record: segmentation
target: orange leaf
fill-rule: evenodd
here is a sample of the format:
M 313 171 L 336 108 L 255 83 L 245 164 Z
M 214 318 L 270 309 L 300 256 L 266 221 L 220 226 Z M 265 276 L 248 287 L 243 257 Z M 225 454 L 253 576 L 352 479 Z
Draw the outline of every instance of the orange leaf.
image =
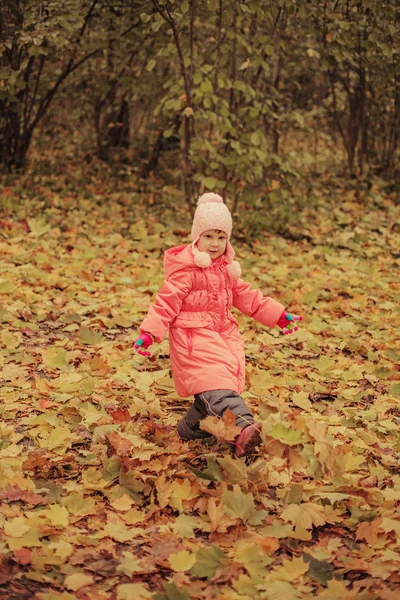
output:
M 118 433 L 114 432 L 107 435 L 105 437 L 108 447 L 110 456 L 114 454 L 118 456 L 126 456 L 130 454 L 130 451 L 133 445 L 129 440 L 125 439 Z
M 241 431 L 240 427 L 236 426 L 236 416 L 227 408 L 222 418 L 215 416 L 208 416 L 200 422 L 200 428 L 204 431 L 208 432 L 219 440 L 232 441 L 238 436 Z
M 24 565 L 30 564 L 31 562 L 31 556 L 32 552 L 30 549 L 26 548 L 22 548 L 15 550 L 13 554 L 14 554 L 15 558 L 18 559 L 19 564 Z
M 365 539 L 369 544 L 374 545 L 378 541 L 378 537 L 379 533 L 383 533 L 384 530 L 380 527 L 382 521 L 381 517 L 370 522 L 364 522 L 360 524 L 357 530 L 356 536 L 356 540 Z

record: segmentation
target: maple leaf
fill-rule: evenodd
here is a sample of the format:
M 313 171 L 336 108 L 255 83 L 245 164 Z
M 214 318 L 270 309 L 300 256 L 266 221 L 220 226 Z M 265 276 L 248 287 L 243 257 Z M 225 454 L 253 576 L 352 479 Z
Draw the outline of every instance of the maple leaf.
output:
M 48 510 L 43 511 L 43 514 L 47 517 L 51 524 L 56 527 L 60 527 L 64 528 L 68 526 L 68 513 L 67 509 L 63 506 L 52 504 Z
M 109 456 L 113 455 L 120 456 L 129 456 L 133 446 L 131 442 L 127 439 L 122 437 L 119 433 L 116 432 L 105 435 L 105 439 L 109 448 Z
M 336 453 L 333 444 L 329 438 L 327 424 L 323 422 L 310 419 L 307 422 L 307 428 L 310 435 L 315 441 L 314 444 L 314 451 L 325 473 L 329 474 L 333 474 L 335 469 L 335 457 Z
M 271 578 L 267 578 L 266 584 L 268 591 L 268 600 L 300 600 L 303 596 L 301 592 L 288 582 L 280 581 L 275 581 Z
M 214 545 L 207 548 L 200 548 L 196 554 L 196 562 L 190 570 L 191 575 L 198 577 L 205 577 L 210 580 L 215 574 L 218 568 L 227 563 L 227 557 L 225 553 L 216 546 Z
M 194 486 L 192 486 L 189 480 L 186 479 L 182 482 L 174 481 L 171 485 L 169 489 L 170 493 L 169 505 L 176 509 L 180 512 L 184 512 L 183 502 L 191 500 L 198 497 L 199 493 Z
M 30 531 L 31 527 L 25 518 L 21 516 L 22 517 L 16 517 L 12 519 L 5 522 L 3 527 L 5 535 L 8 536 L 18 538 L 22 537 L 26 532 Z
M 123 560 L 120 563 L 117 568 L 117 571 L 129 576 L 130 578 L 135 573 L 139 573 L 143 571 L 143 567 L 135 555 L 130 552 L 125 552 Z
M 226 490 L 224 491 L 222 500 L 227 514 L 231 517 L 240 519 L 244 522 L 248 521 L 254 513 L 255 509 L 254 499 L 252 493 L 248 493 L 246 494 L 242 492 L 238 484 L 235 484 L 232 491 Z
M 294 526 L 299 528 L 310 529 L 314 526 L 318 527 L 323 525 L 327 522 L 322 507 L 313 503 L 303 503 L 301 504 L 292 504 L 290 505 L 282 511 L 281 518 L 286 522 L 291 522 Z
M 205 523 L 202 528 L 207 531 L 216 532 L 226 532 L 230 526 L 234 525 L 236 521 L 232 518 L 227 515 L 224 504 L 216 502 L 215 498 L 209 498 L 207 508 L 207 514 L 211 523 Z
M 199 422 L 200 428 L 204 431 L 208 432 L 219 440 L 226 441 L 233 441 L 238 436 L 242 429 L 236 425 L 236 417 L 228 408 L 221 418 L 214 416 L 209 416 Z
M 270 575 L 275 579 L 291 582 L 299 578 L 306 573 L 309 569 L 309 565 L 304 561 L 302 557 L 295 557 L 291 560 L 283 560 L 282 566 L 275 569 Z
M 69 589 L 76 591 L 94 582 L 94 580 L 92 576 L 87 575 L 83 573 L 74 573 L 69 575 L 65 579 L 65 584 L 68 590 Z
M 243 461 L 235 458 L 229 455 L 227 455 L 218 459 L 218 463 L 224 471 L 225 478 L 223 479 L 227 482 L 234 484 L 239 482 L 243 487 L 247 481 L 248 477 L 247 467 Z
M 82 326 L 79 333 L 79 337 L 80 341 L 84 344 L 90 345 L 94 345 L 102 343 L 105 339 L 101 333 L 92 331 L 92 330 L 85 326 Z
M 174 533 L 183 538 L 190 538 L 194 537 L 194 530 L 199 528 L 199 519 L 196 517 L 192 517 L 184 514 L 180 514 L 176 519 L 174 524 L 172 528 Z
M 192 600 L 189 591 L 185 588 L 179 589 L 174 582 L 171 583 L 164 583 L 164 589 L 167 594 L 158 593 L 153 596 L 153 600 Z
M 49 367 L 53 369 L 60 369 L 68 367 L 67 358 L 67 352 L 65 348 L 53 347 L 54 348 L 49 348 L 44 351 L 42 355 L 44 364 Z
M 298 431 L 287 427 L 282 423 L 278 423 L 273 425 L 272 429 L 268 433 L 269 436 L 280 441 L 282 443 L 288 445 L 296 445 L 302 442 L 302 434 Z
M 195 562 L 195 555 L 185 550 L 183 550 L 174 554 L 170 554 L 169 558 L 169 562 L 173 570 L 177 572 L 183 572 L 187 571 L 191 569 Z
M 0 500 L 6 500 L 10 502 L 20 500 L 28 504 L 36 505 L 41 504 L 47 502 L 41 495 L 32 493 L 26 490 L 21 490 L 15 486 L 4 489 L 0 493 Z
M 257 543 L 242 540 L 236 547 L 234 557 L 235 562 L 241 563 L 250 575 L 254 578 L 259 578 L 263 579 L 265 575 L 266 569 L 268 567 L 273 563 L 273 559 L 265 553 L 263 548 L 257 545 Z

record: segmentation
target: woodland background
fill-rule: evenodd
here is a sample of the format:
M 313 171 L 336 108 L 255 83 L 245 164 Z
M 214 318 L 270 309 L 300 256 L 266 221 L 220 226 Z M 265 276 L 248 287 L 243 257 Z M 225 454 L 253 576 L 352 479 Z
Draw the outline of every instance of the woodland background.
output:
M 1 0 L 0 23 L 0 498 L 0 598 L 51 600 L 191 600 L 311 600 L 397 600 L 400 581 L 399 430 L 400 420 L 399 271 L 400 7 L 395 0 L 165 1 Z M 223 442 L 232 434 L 225 422 L 212 445 L 182 444 L 174 429 L 189 402 L 177 398 L 170 375 L 168 341 L 164 341 L 147 361 L 132 350 L 137 328 L 163 280 L 162 257 L 166 247 L 186 243 L 197 196 L 207 190 L 222 193 L 234 215 L 234 243 L 246 280 L 305 317 L 298 334 L 287 337 L 238 315 L 246 345 L 247 385 L 245 396 L 263 425 L 263 446 L 252 460 L 233 459 Z

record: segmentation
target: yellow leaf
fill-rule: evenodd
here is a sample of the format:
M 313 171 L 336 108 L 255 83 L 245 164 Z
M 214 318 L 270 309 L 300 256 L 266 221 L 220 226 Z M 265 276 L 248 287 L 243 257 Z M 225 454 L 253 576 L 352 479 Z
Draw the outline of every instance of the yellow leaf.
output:
M 148 590 L 143 584 L 134 583 L 130 584 L 124 584 L 118 585 L 117 590 L 117 600 L 146 600 L 152 598 L 152 594 Z
M 186 479 L 181 483 L 178 481 L 174 481 L 171 485 L 170 490 L 171 496 L 169 501 L 169 505 L 174 508 L 180 511 L 178 512 L 183 512 L 183 501 L 187 501 L 195 498 L 199 496 L 199 492 L 193 487 L 188 479 Z
M 82 343 L 88 345 L 95 345 L 101 343 L 106 340 L 105 339 L 101 332 L 96 332 L 85 326 L 82 326 L 79 333 L 79 338 Z
M 264 547 L 258 544 L 244 540 L 238 542 L 235 550 L 234 559 L 235 562 L 242 564 L 249 574 L 250 575 L 255 578 L 261 578 L 265 577 L 266 569 L 269 566 L 273 563 L 273 559 L 266 552 Z
M 129 525 L 133 525 L 135 524 L 144 522 L 146 519 L 146 513 L 141 511 L 136 508 L 133 508 L 129 510 L 129 511 L 122 515 L 122 520 Z
M 20 538 L 32 528 L 28 524 L 27 526 L 27 521 L 24 517 L 20 516 L 5 522 L 3 527 L 5 535 L 15 538 Z
M 373 577 L 380 578 L 384 580 L 391 576 L 391 574 L 395 572 L 398 573 L 398 565 L 388 561 L 383 561 L 375 559 L 369 567 L 369 571 Z
M 378 540 L 379 533 L 383 533 L 383 530 L 381 526 L 382 519 L 379 518 L 375 520 L 368 523 L 368 521 L 361 523 L 357 529 L 356 540 L 365 539 L 369 544 L 373 546 Z
M 125 494 L 118 498 L 112 502 L 110 502 L 110 504 L 115 510 L 124 512 L 125 511 L 129 511 L 132 506 L 133 502 L 133 499 L 127 494 Z
M 175 554 L 171 554 L 169 557 L 169 561 L 172 568 L 175 572 L 185 572 L 189 570 L 194 564 L 196 559 L 194 554 L 192 554 L 185 550 L 183 550 Z
M 324 441 L 316 441 L 314 444 L 314 451 L 317 458 L 325 474 L 333 474 L 335 471 L 335 457 L 336 453 L 333 444 L 328 440 Z
M 266 536 L 278 539 L 289 537 L 306 541 L 311 540 L 312 536 L 312 533 L 304 528 L 298 527 L 295 532 L 292 527 L 288 524 L 283 525 L 281 522 L 275 519 L 271 525 L 263 528 L 262 533 Z
M 63 506 L 57 504 L 53 504 L 48 510 L 43 511 L 43 513 L 49 520 L 51 524 L 56 527 L 62 527 L 64 528 L 68 526 L 68 513 L 67 509 Z
M 7 542 L 8 546 L 11 551 L 19 550 L 23 548 L 39 547 L 43 545 L 43 543 L 40 539 L 44 534 L 39 531 L 37 527 L 32 527 L 24 534 L 20 537 L 8 537 Z
M 291 522 L 296 527 L 301 527 L 307 529 L 311 529 L 314 524 L 317 527 L 325 524 L 326 522 L 322 507 L 313 503 L 305 503 L 301 504 L 291 504 L 282 511 L 281 518 L 286 522 Z
M 198 518 L 190 516 L 184 514 L 180 514 L 177 518 L 172 528 L 175 534 L 183 538 L 194 538 L 194 530 L 200 527 Z
M 329 437 L 327 424 L 321 421 L 309 419 L 307 423 L 307 428 L 310 436 L 315 440 L 314 447 L 315 454 L 319 461 L 324 472 L 330 474 L 334 473 L 336 452 L 332 442 Z
M 308 397 L 310 395 L 306 392 L 294 392 L 291 399 L 294 404 L 299 407 L 309 412 L 313 412 L 313 406 Z
M 309 568 L 309 564 L 304 562 L 303 558 L 299 557 L 295 557 L 291 560 L 283 560 L 282 566 L 279 567 L 273 571 L 271 575 L 274 579 L 278 579 L 282 581 L 292 582 L 297 579 L 303 575 L 307 572 Z
M 70 590 L 76 591 L 88 585 L 93 584 L 94 580 L 92 576 L 81 573 L 73 573 L 75 574 L 68 575 L 65 579 L 64 583 L 67 589 L 72 589 Z
M 27 222 L 29 226 L 31 235 L 35 237 L 40 237 L 46 233 L 51 229 L 51 224 L 47 223 L 44 217 L 40 217 L 36 218 L 27 218 Z
M 41 600 L 77 600 L 77 596 L 66 592 L 62 593 L 57 593 L 54 591 L 52 591 L 48 593 L 38 593 L 37 598 Z
M 48 547 L 49 549 L 54 551 L 55 555 L 59 557 L 64 561 L 73 553 L 74 549 L 75 549 L 73 545 L 67 542 L 63 541 L 58 541 L 60 542 L 51 542 Z
M 142 566 L 135 555 L 130 552 L 125 552 L 123 559 L 117 568 L 117 572 L 121 572 L 130 577 L 132 577 L 133 573 L 138 573 L 144 571 Z
M 108 518 L 108 521 L 102 532 L 97 533 L 99 538 L 109 537 L 117 541 L 122 543 L 131 540 L 134 536 L 134 529 L 128 529 L 123 521 L 116 515 L 113 515 Z
M 318 598 L 327 598 L 330 600 L 334 599 L 349 600 L 353 598 L 356 599 L 358 595 L 358 590 L 351 591 L 346 587 L 350 585 L 350 581 L 338 581 L 334 579 L 327 582 L 327 589 L 320 592 Z
M 27 367 L 20 366 L 15 364 L 10 363 L 6 365 L 0 371 L 0 379 L 6 381 L 12 381 L 16 380 L 20 378 L 23 379 L 27 379 L 28 371 Z
M 139 391 L 147 393 L 150 387 L 154 382 L 154 375 L 152 372 L 146 371 L 141 372 L 133 371 L 129 365 L 129 370 L 131 375 L 132 375 L 131 379 L 135 382 L 135 386 Z
M 39 445 L 41 448 L 45 448 L 49 450 L 53 450 L 60 454 L 64 452 L 67 447 L 71 446 L 73 440 L 71 432 L 69 428 L 60 426 L 53 428 L 49 436 L 45 438 L 39 438 Z
M 22 340 L 22 335 L 19 333 L 13 333 L 7 330 L 3 330 L 0 336 L 1 345 L 9 350 L 15 350 L 20 344 Z
M 325 441 L 328 434 L 328 426 L 324 421 L 316 420 L 309 416 L 306 423 L 307 429 L 310 437 L 316 441 Z
M 84 497 L 83 493 L 79 492 L 75 492 L 69 495 L 63 503 L 67 508 L 69 513 L 78 516 L 85 516 L 90 514 L 94 514 L 97 512 L 96 503 L 94 499 L 90 497 Z
M 228 490 L 224 490 L 222 501 L 225 507 L 226 512 L 231 518 L 240 519 L 244 522 L 246 522 L 250 520 L 255 510 L 254 498 L 251 492 L 246 494 L 242 492 L 239 485 L 235 484 L 232 491 Z
M 58 347 L 52 347 L 54 348 L 49 348 L 44 351 L 42 355 L 43 361 L 45 365 L 53 369 L 59 369 L 64 368 L 68 366 L 67 359 L 67 352 L 64 348 Z
M 204 431 L 208 432 L 219 440 L 228 441 L 233 441 L 238 436 L 241 431 L 240 427 L 236 426 L 236 416 L 227 408 L 222 418 L 215 416 L 209 416 L 200 421 L 200 428 Z
M 288 582 L 268 580 L 268 579 L 265 584 L 267 586 L 268 594 L 267 596 L 268 600 L 299 600 L 305 597 L 300 590 L 298 590 Z
M 207 514 L 210 520 L 210 523 L 205 523 L 203 527 L 206 531 L 223 533 L 227 531 L 229 527 L 235 524 L 236 519 L 229 517 L 226 513 L 224 504 L 216 502 L 215 498 L 208 498 Z
M 132 318 L 131 316 L 120 313 L 118 313 L 113 310 L 111 310 L 115 323 L 119 326 L 125 328 L 130 328 L 132 325 Z
M 267 370 L 262 370 L 257 367 L 250 377 L 250 385 L 251 383 L 250 391 L 256 395 L 264 396 L 268 390 L 271 390 L 276 384 L 276 380 L 274 376 Z
M 391 531 L 395 531 L 398 536 L 400 536 L 400 520 L 397 520 L 389 518 L 384 517 L 382 520 L 381 524 L 381 528 L 387 533 Z

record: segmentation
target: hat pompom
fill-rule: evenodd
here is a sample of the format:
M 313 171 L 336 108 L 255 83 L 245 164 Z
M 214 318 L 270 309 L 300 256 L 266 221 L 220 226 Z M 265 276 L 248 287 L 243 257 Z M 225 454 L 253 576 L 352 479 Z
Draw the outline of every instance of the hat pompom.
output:
M 222 197 L 217 194 L 210 192 L 208 192 L 199 197 L 197 204 L 198 206 L 202 204 L 211 203 L 223 203 L 223 201 Z
M 197 266 L 201 268 L 207 268 L 211 265 L 212 261 L 210 256 L 205 252 L 195 251 L 194 254 L 194 261 Z
M 241 267 L 238 261 L 232 261 L 232 263 L 227 266 L 227 271 L 229 275 L 232 279 L 236 279 L 240 277 L 241 275 Z

